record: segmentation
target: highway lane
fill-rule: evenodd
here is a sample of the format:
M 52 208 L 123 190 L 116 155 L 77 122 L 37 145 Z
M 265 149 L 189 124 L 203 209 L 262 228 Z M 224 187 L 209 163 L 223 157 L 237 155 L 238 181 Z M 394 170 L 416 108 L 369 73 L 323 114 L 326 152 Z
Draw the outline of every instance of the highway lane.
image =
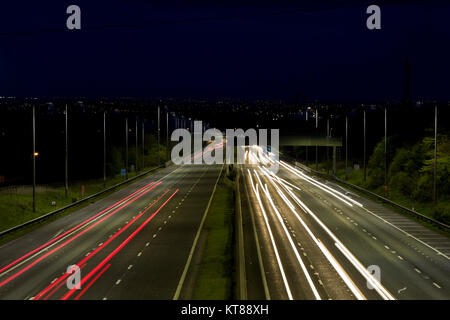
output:
M 99 201 L 37 229 L 0 247 L 0 299 L 157 299 L 171 299 L 174 293 L 187 259 L 194 237 L 211 194 L 213 186 L 221 170 L 221 166 L 188 165 L 170 167 L 137 182 Z M 82 285 L 80 290 L 68 290 L 66 284 L 69 275 L 66 271 L 69 265 L 80 264 Z
M 263 266 L 271 299 L 356 299 L 352 294 L 338 274 L 306 233 L 303 227 L 293 220 L 289 209 L 267 177 L 263 175 L 256 166 L 247 166 L 247 184 L 251 188 L 252 184 L 267 187 L 268 195 L 261 191 L 259 199 L 254 192 L 250 200 L 253 204 L 256 220 L 256 228 L 261 248 Z M 259 192 L 262 187 L 258 187 Z
M 426 245 L 382 220 L 363 206 L 356 205 L 355 203 L 351 206 L 343 201 L 341 190 L 332 189 L 326 189 L 320 180 L 313 180 L 304 172 L 300 173 L 292 170 L 292 167 L 283 167 L 279 175 L 289 181 L 296 184 L 301 190 L 294 191 L 318 217 L 366 267 L 370 265 L 378 265 L 381 270 L 381 283 L 398 299 L 450 299 L 450 293 L 450 262 L 448 257 L 438 250 Z M 358 202 L 360 198 L 349 192 L 346 196 Z
M 281 166 L 276 178 L 260 169 L 261 165 L 246 165 L 242 170 L 243 175 L 247 169 L 246 184 L 252 195 L 247 198 L 257 219 L 256 229 L 261 247 L 262 264 L 260 261 L 260 270 L 264 270 L 265 276 L 257 277 L 261 284 L 254 286 L 255 280 L 247 282 L 248 292 L 260 292 L 266 278 L 270 298 L 277 299 L 376 299 L 449 299 L 449 265 L 448 258 L 400 231 L 360 206 L 335 191 L 328 189 L 318 182 L 286 163 Z M 381 273 L 381 282 L 377 283 L 365 268 L 373 265 L 380 267 Z M 257 260 L 257 253 L 245 251 L 253 263 Z M 368 278 L 377 289 L 368 287 Z M 258 185 L 259 201 L 254 190 Z M 264 220 L 264 210 L 267 215 L 267 224 Z M 247 237 L 247 241 L 254 242 L 254 238 Z M 252 232 L 251 227 L 247 224 L 247 229 Z M 255 244 L 246 246 L 251 248 Z

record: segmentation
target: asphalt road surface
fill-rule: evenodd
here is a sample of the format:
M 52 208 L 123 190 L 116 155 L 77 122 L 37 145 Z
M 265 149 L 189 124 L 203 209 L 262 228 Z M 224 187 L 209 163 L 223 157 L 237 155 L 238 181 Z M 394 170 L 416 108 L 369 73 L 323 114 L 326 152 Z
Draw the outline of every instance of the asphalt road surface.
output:
M 268 164 L 253 154 L 240 169 L 240 181 L 243 222 L 246 286 L 248 299 L 431 299 L 450 299 L 450 260 L 445 248 L 450 246 L 449 238 L 428 229 L 427 234 L 431 242 L 419 238 L 410 232 L 425 228 L 418 223 L 387 209 L 381 213 L 373 210 L 376 204 L 332 183 L 316 178 L 288 163 L 282 161 L 277 175 L 264 169 Z M 395 223 L 401 220 L 402 226 Z
M 43 226 L 23 236 L 0 247 L 0 299 L 32 299 L 36 300 L 61 299 L 172 299 L 180 283 L 194 240 L 215 184 L 222 169 L 221 165 L 187 165 L 168 167 L 84 208 Z M 72 288 L 78 275 L 81 282 L 81 289 Z M 73 266 L 79 266 L 79 273 Z

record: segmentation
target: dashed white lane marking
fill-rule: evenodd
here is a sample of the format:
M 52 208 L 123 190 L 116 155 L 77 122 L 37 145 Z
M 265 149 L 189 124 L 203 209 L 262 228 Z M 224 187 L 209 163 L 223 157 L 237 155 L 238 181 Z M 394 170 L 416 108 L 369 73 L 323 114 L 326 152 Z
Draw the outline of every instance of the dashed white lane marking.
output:
M 50 282 L 53 283 L 59 279 L 57 278 L 55 278 L 55 279 Z
M 170 220 L 171 216 L 171 215 L 169 215 L 168 217 Z
M 437 283 L 433 282 L 433 285 L 438 288 L 441 289 L 441 288 Z
M 160 227 L 157 229 L 160 231 L 163 229 Z
M 103 245 L 103 243 L 101 243 L 98 245 L 99 247 Z
M 388 250 L 390 250 L 390 249 L 387 245 L 383 246 Z
M 312 265 L 310 265 L 310 268 L 314 270 L 314 266 Z
M 156 238 L 156 234 L 155 235 L 154 233 L 153 238 Z
M 318 281 L 321 286 L 323 286 L 323 282 L 319 279 Z
M 142 254 L 142 252 L 139 252 L 137 256 L 140 257 Z
M 118 285 L 120 284 L 121 280 L 122 279 L 118 279 L 115 284 Z
M 164 223 L 165 224 L 168 222 L 165 220 Z
M 134 265 L 129 265 L 128 268 L 129 271 L 133 266 Z
M 150 242 L 147 242 L 146 245 L 147 248 L 150 244 Z
M 84 256 L 86 257 L 91 253 L 89 252 Z
M 414 269 L 415 271 L 420 274 L 421 273 L 422 273 L 419 269 L 415 268 Z
M 378 239 L 374 236 L 371 237 L 375 240 L 376 240 Z

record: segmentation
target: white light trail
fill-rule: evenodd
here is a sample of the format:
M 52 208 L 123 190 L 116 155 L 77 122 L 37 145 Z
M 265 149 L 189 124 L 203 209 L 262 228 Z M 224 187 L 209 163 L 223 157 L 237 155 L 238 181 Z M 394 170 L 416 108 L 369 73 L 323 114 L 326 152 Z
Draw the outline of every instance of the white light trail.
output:
M 278 265 L 279 266 L 283 281 L 289 300 L 293 300 L 292 294 L 282 265 L 279 254 L 270 226 L 268 222 L 268 219 L 266 214 L 261 200 L 260 197 L 258 189 L 258 184 L 256 184 L 256 189 L 253 184 L 253 180 L 250 172 L 248 169 L 248 172 L 253 190 L 258 201 L 261 211 L 263 214 L 264 219 L 266 227 L 268 231 L 271 242 L 274 250 Z
M 313 218 L 322 228 L 335 242 L 336 246 L 353 265 L 368 282 L 370 282 L 375 289 L 380 295 L 383 299 L 388 300 L 396 300 L 381 283 L 375 278 L 369 272 L 343 244 L 313 212 L 294 194 L 290 191 L 289 193 L 294 200 L 302 209 L 313 217 Z
M 353 206 L 352 203 L 353 203 L 359 206 L 359 207 L 363 207 L 363 205 L 338 191 L 331 188 L 307 176 L 300 171 L 287 164 L 282 161 L 278 162 L 291 172 L 295 174 L 297 176 L 321 189 L 337 198 L 351 207 Z
M 269 176 L 269 180 L 276 189 L 280 196 L 291 210 L 297 219 L 302 225 L 305 229 L 310 237 L 319 248 L 330 263 L 352 292 L 358 300 L 366 300 L 365 296 L 361 292 L 354 283 L 348 275 L 343 268 L 336 260 L 326 248 L 323 244 L 313 233 L 296 211 L 294 206 L 289 200 L 278 186 L 277 186 Z M 290 190 L 286 189 L 290 194 L 293 192 Z
M 312 291 L 317 301 L 318 300 L 322 300 L 314 284 L 304 263 L 300 256 L 300 255 L 287 229 L 279 212 L 274 204 L 267 187 L 267 184 L 265 184 L 266 190 L 265 188 L 265 193 L 266 197 L 271 205 L 287 237 L 297 259 Z M 257 177 L 260 184 L 263 185 L 256 171 L 255 172 Z

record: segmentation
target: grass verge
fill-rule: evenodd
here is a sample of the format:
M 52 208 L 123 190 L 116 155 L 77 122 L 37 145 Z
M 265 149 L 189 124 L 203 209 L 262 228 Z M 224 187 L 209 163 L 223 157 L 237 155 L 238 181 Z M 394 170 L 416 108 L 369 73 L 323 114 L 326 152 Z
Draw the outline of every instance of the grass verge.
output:
M 233 281 L 234 251 L 234 233 L 235 195 L 234 182 L 226 175 L 225 169 L 219 181 L 202 231 L 207 235 L 205 247 L 201 260 L 195 286 L 193 293 L 193 299 L 200 300 L 225 300 L 232 299 L 234 282 Z
M 32 212 L 32 196 L 30 193 L 16 194 L 0 194 L 0 231 L 8 229 L 38 217 L 69 204 L 72 198 L 79 200 L 81 192 L 81 185 L 85 185 L 85 198 L 104 189 L 103 180 L 90 180 L 82 183 L 80 182 L 72 185 L 69 189 L 69 195 L 66 199 L 64 187 L 52 188 L 46 191 L 36 192 L 36 212 Z M 112 190 L 90 200 L 51 216 L 43 220 L 30 225 L 8 234 L 0 237 L 0 245 L 15 239 L 22 235 L 80 209 L 108 196 L 113 193 L 137 181 L 133 180 Z M 122 177 L 118 176 L 107 180 L 106 188 L 110 187 L 122 181 Z M 155 173 L 162 169 L 157 169 L 140 178 L 142 179 Z M 55 207 L 50 205 L 53 200 L 59 205 Z M 130 174 L 129 178 L 135 176 Z

